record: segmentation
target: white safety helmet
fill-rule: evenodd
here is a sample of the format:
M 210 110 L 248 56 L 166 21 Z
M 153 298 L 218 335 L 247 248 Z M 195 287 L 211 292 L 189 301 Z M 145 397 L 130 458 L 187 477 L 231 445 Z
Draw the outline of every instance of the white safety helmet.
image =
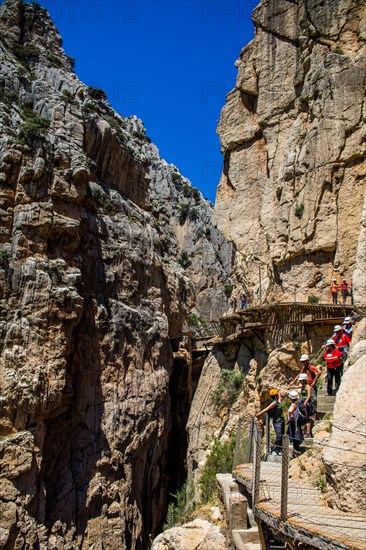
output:
M 331 345 L 335 345 L 335 343 L 334 339 L 329 339 L 326 341 L 326 345 L 328 346 Z
M 339 325 L 336 325 L 335 324 L 334 329 L 335 332 L 343 330 L 341 329 L 343 328 Z
M 301 362 L 307 361 L 309 360 L 309 356 L 307 354 L 303 354 L 302 356 L 301 354 L 300 361 Z
M 289 398 L 292 400 L 297 400 L 299 397 L 299 395 L 297 391 L 295 390 L 293 390 L 289 392 Z
M 307 374 L 303 373 L 302 372 L 299 376 L 299 381 L 308 380 L 308 378 Z
M 344 322 L 347 323 L 351 322 L 351 318 L 347 316 L 347 317 L 344 318 Z

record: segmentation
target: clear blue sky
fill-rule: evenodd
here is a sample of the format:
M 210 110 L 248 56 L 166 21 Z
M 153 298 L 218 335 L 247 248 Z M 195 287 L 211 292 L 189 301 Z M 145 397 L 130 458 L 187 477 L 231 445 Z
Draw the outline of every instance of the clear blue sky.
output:
M 177 0 L 39 0 L 40 4 L 48 9 L 63 38 L 66 53 L 76 59 L 75 71 L 86 84 L 104 89 L 112 106 L 125 117 L 135 114 L 143 120 L 148 135 L 159 148 L 161 156 L 178 167 L 181 172 L 213 202 L 222 167 L 222 157 L 216 129 L 220 111 L 224 104 L 226 93 L 234 87 L 237 69 L 233 66 L 242 49 L 253 37 L 252 11 L 260 0 L 223 1 Z

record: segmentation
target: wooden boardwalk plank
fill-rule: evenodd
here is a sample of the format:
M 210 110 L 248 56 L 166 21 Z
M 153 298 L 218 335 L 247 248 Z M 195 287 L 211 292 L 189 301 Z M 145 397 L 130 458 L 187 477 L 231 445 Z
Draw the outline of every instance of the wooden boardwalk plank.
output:
M 295 539 L 310 542 L 317 548 L 365 550 L 366 546 L 366 515 L 358 515 L 347 513 L 327 507 L 322 502 L 322 493 L 315 487 L 289 479 L 288 502 L 288 520 L 284 523 L 280 521 L 281 464 L 275 463 L 261 462 L 259 501 L 256 508 L 256 515 L 272 527 Z M 245 486 L 248 492 L 252 492 L 252 464 L 242 464 L 237 467 L 233 474 L 234 478 L 240 483 Z

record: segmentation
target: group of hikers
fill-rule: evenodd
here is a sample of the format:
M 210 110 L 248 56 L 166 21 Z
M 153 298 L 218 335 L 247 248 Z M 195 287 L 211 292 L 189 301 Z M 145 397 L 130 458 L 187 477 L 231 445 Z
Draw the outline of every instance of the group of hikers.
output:
M 235 313 L 237 308 L 238 300 L 239 300 L 241 310 L 242 309 L 246 309 L 247 307 L 247 298 L 245 293 L 243 292 L 242 292 L 237 296 L 233 294 L 230 301 L 230 307 L 233 313 Z
M 272 388 L 269 392 L 272 403 L 256 414 L 257 419 L 266 413 L 272 420 L 276 436 L 272 450 L 272 454 L 282 454 L 282 439 L 287 424 L 287 433 L 293 445 L 293 457 L 299 456 L 300 450 L 300 445 L 304 438 L 312 438 L 312 425 L 316 414 L 317 384 L 322 372 L 320 367 L 312 364 L 308 355 L 304 354 L 300 356 L 301 370 L 286 389 Z M 346 316 L 342 325 L 335 325 L 332 337 L 326 341 L 323 347 L 322 357 L 327 367 L 327 392 L 329 396 L 337 393 L 339 388 L 345 362 L 347 358 L 350 343 L 352 338 L 353 324 L 351 317 Z M 288 396 L 290 403 L 287 413 L 286 418 L 282 400 L 283 396 Z M 335 386 L 333 389 L 333 381 L 335 381 Z M 305 426 L 305 433 L 302 432 Z
M 342 304 L 346 305 L 348 296 L 351 298 L 351 304 L 354 305 L 353 294 L 353 284 L 352 279 L 349 283 L 344 278 L 341 283 L 338 283 L 336 279 L 333 279 L 330 288 L 332 304 L 338 305 L 338 293 L 341 293 L 342 300 Z M 232 313 L 235 313 L 239 305 L 241 309 L 246 309 L 248 304 L 247 296 L 245 292 L 241 291 L 242 292 L 233 292 L 230 299 L 229 305 Z
M 354 305 L 353 294 L 353 284 L 352 279 L 348 284 L 345 278 L 342 282 L 338 284 L 336 279 L 333 279 L 330 288 L 332 300 L 332 303 L 336 305 L 338 304 L 338 292 L 341 291 L 342 301 L 343 305 L 345 305 L 349 296 L 351 299 L 351 304 Z

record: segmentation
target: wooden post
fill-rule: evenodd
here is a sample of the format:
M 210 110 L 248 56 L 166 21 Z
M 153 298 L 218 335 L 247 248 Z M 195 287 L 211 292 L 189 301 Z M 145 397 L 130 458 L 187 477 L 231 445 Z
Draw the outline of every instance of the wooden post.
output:
M 250 426 L 249 435 L 248 448 L 247 452 L 246 463 L 250 463 L 251 461 L 253 451 L 253 447 L 254 427 L 254 423 L 255 421 L 254 416 L 251 416 Z
M 267 455 L 270 454 L 270 418 L 268 414 L 266 414 L 266 453 Z
M 283 435 L 282 452 L 282 461 L 281 484 L 281 499 L 280 516 L 282 521 L 284 522 L 287 520 L 288 512 L 288 481 L 289 459 L 289 439 L 288 435 Z
M 262 294 L 261 277 L 261 266 L 259 263 L 259 299 L 260 307 L 262 307 Z
M 239 417 L 237 429 L 236 439 L 235 446 L 233 464 L 233 470 L 235 470 L 239 463 L 239 457 L 241 438 L 241 429 L 242 419 L 243 418 Z
M 254 435 L 254 450 L 253 473 L 253 487 L 252 491 L 253 509 L 254 514 L 255 512 L 255 507 L 259 500 L 260 475 L 261 459 L 260 446 L 261 448 L 261 433 L 259 429 L 257 424 L 255 424 Z

